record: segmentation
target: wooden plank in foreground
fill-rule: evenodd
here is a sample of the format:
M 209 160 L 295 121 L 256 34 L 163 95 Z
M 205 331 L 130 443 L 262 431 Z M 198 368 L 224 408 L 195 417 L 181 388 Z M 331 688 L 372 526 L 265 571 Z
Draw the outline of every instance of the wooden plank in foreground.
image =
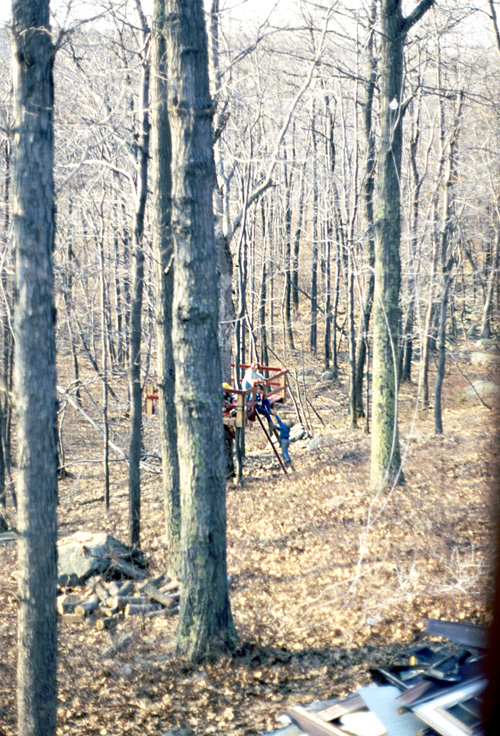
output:
M 288 710 L 286 715 L 309 736 L 349 736 L 349 732 L 324 721 L 316 715 L 308 711 L 300 706 L 296 706 Z

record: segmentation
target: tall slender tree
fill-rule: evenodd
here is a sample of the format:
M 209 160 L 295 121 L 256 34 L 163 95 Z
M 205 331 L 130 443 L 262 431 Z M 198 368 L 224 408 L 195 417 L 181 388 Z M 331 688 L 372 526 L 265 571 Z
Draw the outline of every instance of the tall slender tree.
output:
M 130 345 L 129 378 L 131 402 L 130 412 L 129 469 L 129 545 L 140 547 L 140 520 L 141 516 L 140 479 L 140 458 L 142 446 L 142 401 L 141 366 L 142 311 L 144 280 L 144 255 L 143 242 L 147 188 L 150 132 L 149 100 L 150 74 L 149 43 L 149 28 L 139 0 L 135 0 L 141 22 L 144 44 L 143 50 L 140 101 L 140 128 L 137 158 L 137 170 L 133 238 L 133 270 L 130 324 Z
M 13 154 L 13 227 L 15 254 L 15 314 L 14 327 L 16 351 L 15 385 L 16 395 L 18 458 L 18 602 L 18 732 L 20 736 L 53 736 L 56 732 L 57 687 L 56 682 L 57 644 L 56 639 L 57 529 L 56 514 L 57 490 L 56 415 L 53 262 L 54 225 L 53 142 L 53 116 L 54 102 L 53 69 L 55 49 L 51 36 L 49 17 L 49 0 L 12 0 L 12 56 L 14 75 L 15 132 Z
M 174 398 L 175 374 L 171 337 L 172 321 L 173 274 L 174 268 L 170 227 L 171 211 L 171 140 L 167 106 L 167 83 L 166 48 L 164 32 L 165 14 L 165 0 L 155 0 L 151 40 L 152 95 L 151 99 L 152 115 L 151 145 L 152 159 L 153 244 L 156 272 L 156 310 L 158 357 L 157 365 L 164 502 L 169 571 L 173 575 L 180 575 L 180 526 L 181 520 L 179 478 L 179 467 L 177 453 L 177 427 Z
M 380 102 L 381 130 L 378 153 L 378 168 L 374 236 L 375 266 L 374 318 L 373 399 L 370 487 L 377 489 L 388 481 L 402 480 L 397 413 L 397 358 L 400 312 L 399 299 L 401 275 L 400 254 L 401 223 L 400 206 L 401 157 L 402 153 L 402 123 L 404 111 L 403 90 L 403 62 L 404 46 L 408 31 L 433 4 L 434 0 L 421 0 L 409 16 L 403 17 L 402 0 L 382 0 L 380 13 L 381 21 Z
M 221 367 L 218 341 L 216 255 L 212 201 L 215 182 L 212 127 L 213 106 L 209 91 L 207 41 L 202 0 L 166 0 L 166 33 L 168 80 L 168 111 L 172 137 L 172 233 L 175 263 L 172 336 L 176 363 L 176 394 L 181 500 L 181 569 L 183 592 L 177 632 L 178 650 L 194 662 L 234 647 L 236 636 L 229 603 L 226 552 L 225 478 L 223 456 L 223 432 L 221 412 Z

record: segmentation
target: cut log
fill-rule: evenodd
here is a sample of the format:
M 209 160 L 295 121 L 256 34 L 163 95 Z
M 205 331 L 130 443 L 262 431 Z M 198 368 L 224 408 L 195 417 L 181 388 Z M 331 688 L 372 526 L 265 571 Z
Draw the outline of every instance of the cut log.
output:
M 82 601 L 81 597 L 77 595 L 68 594 L 66 595 L 61 595 L 57 597 L 56 605 L 58 613 L 62 616 L 62 615 L 74 612 L 76 606 L 78 606 Z
M 175 590 L 180 589 L 181 585 L 180 581 L 178 580 L 171 580 L 170 582 L 161 586 L 162 593 L 163 592 L 167 592 Z
M 163 573 L 153 578 L 137 584 L 137 590 L 142 593 L 147 585 L 152 585 L 159 589 L 163 584 L 167 584 L 172 581 L 168 577 L 165 582 L 165 574 Z
M 125 616 L 141 615 L 145 615 L 159 610 L 158 605 L 156 604 L 128 604 L 125 608 Z
M 130 580 L 127 580 L 121 585 L 117 594 L 121 596 L 127 596 L 131 594 L 132 594 L 134 587 L 134 582 Z
M 109 597 L 108 591 L 103 584 L 98 580 L 94 585 L 93 590 L 94 588 L 94 593 L 98 596 L 99 600 L 106 605 L 106 602 Z
M 169 609 L 163 609 L 164 615 L 167 616 L 174 616 L 179 614 L 179 606 L 177 605 Z
M 126 596 L 118 595 L 108 600 L 108 606 L 120 610 L 125 609 L 127 605 L 145 604 L 149 603 L 145 599 L 137 596 Z
M 111 597 L 118 595 L 121 587 L 116 581 L 113 581 L 109 584 L 108 589 L 108 595 Z
M 157 576 L 151 579 L 149 582 L 153 585 L 157 587 L 160 587 L 163 583 L 167 583 L 171 581 L 171 579 L 167 577 L 165 580 L 165 573 L 162 573 Z
M 85 616 L 96 611 L 99 605 L 99 598 L 95 595 L 87 600 L 81 601 L 81 603 L 75 607 L 74 612 L 76 615 Z
M 59 622 L 65 624 L 70 624 L 81 623 L 85 620 L 83 616 L 78 615 L 75 613 L 67 613 L 60 616 Z
M 128 578 L 135 580 L 143 580 L 146 576 L 145 572 L 134 565 L 123 560 L 119 559 L 114 559 L 111 564 L 110 569 L 114 570 L 122 574 Z
M 97 631 L 108 630 L 113 630 L 116 628 L 118 620 L 117 617 L 112 618 L 101 618 L 97 619 L 95 627 Z
M 174 596 L 165 593 L 161 591 L 153 585 L 151 583 L 147 583 L 143 588 L 143 593 L 150 598 L 155 601 L 167 608 L 171 608 L 176 605 L 176 600 Z
M 119 611 L 120 609 L 117 607 L 112 608 L 110 607 L 105 607 L 103 610 L 104 616 L 108 618 L 115 616 Z

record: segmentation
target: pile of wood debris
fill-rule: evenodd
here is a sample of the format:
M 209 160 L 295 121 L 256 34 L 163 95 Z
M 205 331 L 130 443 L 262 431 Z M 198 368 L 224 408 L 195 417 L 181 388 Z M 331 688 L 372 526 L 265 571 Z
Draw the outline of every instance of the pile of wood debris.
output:
M 179 611 L 180 582 L 167 577 L 163 574 L 148 580 L 146 573 L 148 563 L 141 550 L 129 548 L 107 533 L 92 533 L 80 531 L 58 542 L 58 580 L 60 593 L 57 598 L 57 610 L 63 622 L 77 622 L 87 619 L 95 621 L 97 629 L 114 628 L 118 620 L 127 616 L 141 615 L 151 617 L 161 615 L 175 615 Z
M 266 736 L 415 736 L 482 736 L 482 696 L 487 683 L 484 671 L 487 637 L 484 628 L 458 622 L 430 620 L 427 625 L 427 632 L 450 639 L 450 643 L 444 649 L 438 645 L 422 647 L 409 652 L 406 661 L 394 666 L 373 669 L 371 673 L 374 683 L 341 700 L 315 702 L 306 707 L 291 707 L 279 721 L 290 724 Z
M 97 629 L 113 628 L 120 619 L 130 616 L 139 615 L 150 617 L 165 615 L 172 616 L 179 612 L 180 582 L 161 575 L 150 580 L 136 581 L 131 580 L 107 582 L 101 575 L 88 580 L 84 589 L 80 592 L 62 592 L 57 598 L 57 610 L 63 623 L 80 622 L 86 619 L 94 621 Z

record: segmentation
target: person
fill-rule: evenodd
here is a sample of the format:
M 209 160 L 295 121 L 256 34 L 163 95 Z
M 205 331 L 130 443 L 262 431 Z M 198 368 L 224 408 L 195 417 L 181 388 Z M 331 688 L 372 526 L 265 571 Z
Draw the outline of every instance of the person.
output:
M 265 381 L 265 377 L 260 373 L 258 371 L 259 366 L 258 362 L 253 362 L 250 366 L 246 371 L 243 378 L 242 383 L 242 389 L 246 391 L 252 388 L 254 385 L 260 381 Z
M 272 427 L 272 422 L 271 415 L 272 409 L 271 404 L 264 391 L 264 386 L 258 382 L 265 382 L 265 378 L 262 374 L 258 372 L 259 365 L 258 362 L 253 362 L 245 373 L 242 382 L 242 389 L 248 391 L 256 385 L 259 385 L 260 391 L 255 394 L 255 410 L 266 417 L 267 420 L 270 427 Z M 247 401 L 252 401 L 252 395 L 249 393 Z
M 287 423 L 283 422 L 277 412 L 275 415 L 278 425 L 277 429 L 278 429 L 280 437 L 280 442 L 283 460 L 285 464 L 289 465 L 292 462 L 289 453 L 288 449 L 290 444 L 290 433 L 289 420 Z
M 233 417 L 236 413 L 234 405 L 235 396 L 233 392 L 232 387 L 226 382 L 222 383 L 223 393 L 223 411 L 230 412 Z

